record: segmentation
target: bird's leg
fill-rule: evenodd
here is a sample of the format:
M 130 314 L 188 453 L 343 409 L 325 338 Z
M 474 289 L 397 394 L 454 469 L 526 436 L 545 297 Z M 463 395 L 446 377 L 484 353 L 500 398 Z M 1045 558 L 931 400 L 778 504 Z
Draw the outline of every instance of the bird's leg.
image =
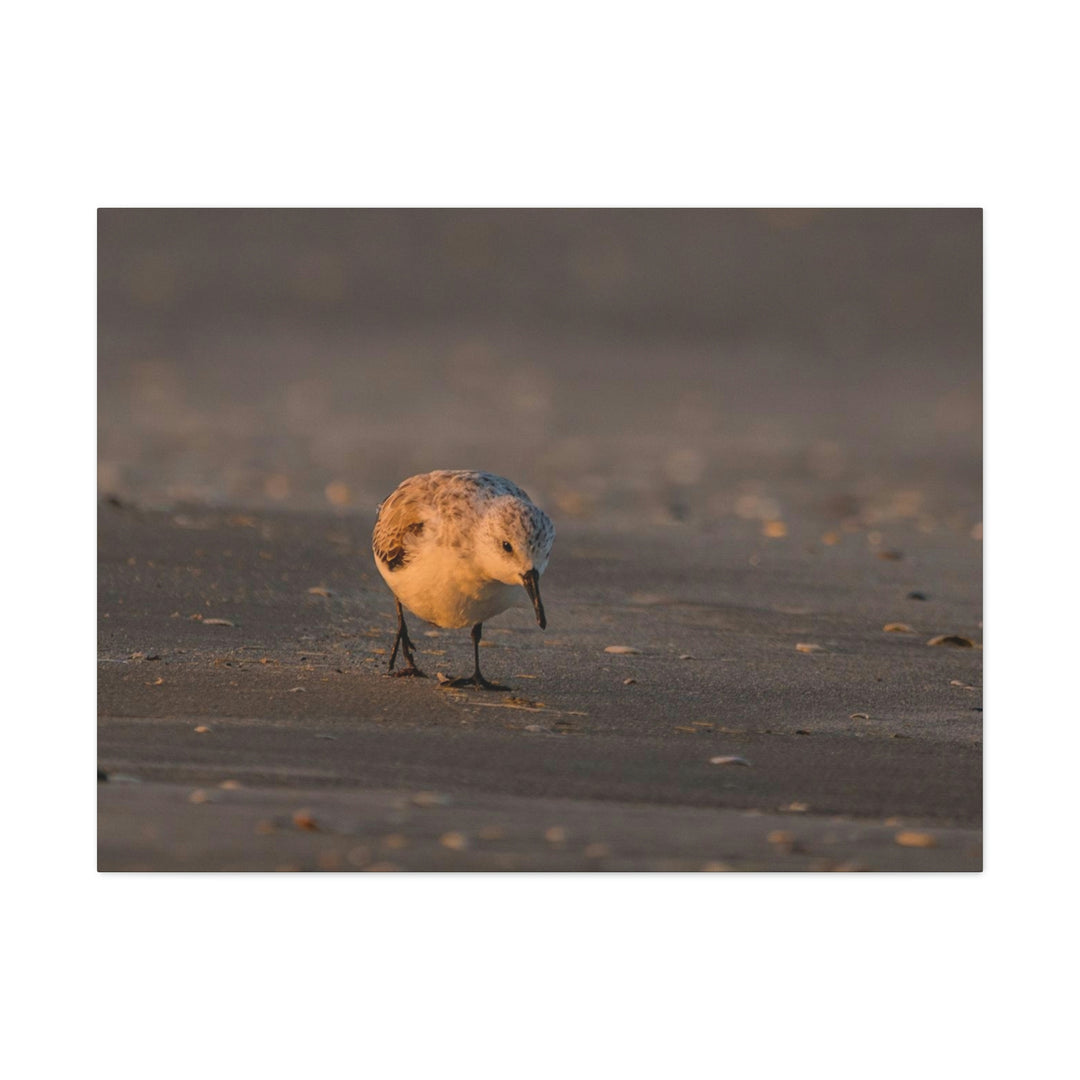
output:
M 408 634 L 400 601 L 396 601 L 399 624 L 398 630 L 389 662 L 388 674 L 398 677 L 407 676 L 414 676 L 425 677 L 423 672 L 415 665 L 414 656 L 414 647 Z M 394 672 L 394 666 L 400 644 L 407 666 Z
M 479 648 L 482 630 L 482 623 L 478 623 L 473 626 L 471 634 L 474 647 L 474 673 L 471 677 L 452 680 L 443 684 L 446 687 L 459 687 L 474 686 L 481 689 L 496 691 L 508 691 L 513 688 L 490 682 L 483 677 L 480 670 L 479 657 Z

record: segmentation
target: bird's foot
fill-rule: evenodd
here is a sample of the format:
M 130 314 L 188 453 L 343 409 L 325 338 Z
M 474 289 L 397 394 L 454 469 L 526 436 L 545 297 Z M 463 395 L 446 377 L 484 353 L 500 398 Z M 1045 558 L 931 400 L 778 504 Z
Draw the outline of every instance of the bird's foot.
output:
M 457 688 L 472 687 L 488 691 L 512 691 L 513 688 L 488 681 L 481 675 L 475 674 L 471 676 L 448 680 L 441 683 L 442 688 Z
M 390 677 L 408 677 L 413 676 L 427 678 L 426 674 L 414 665 L 400 669 L 387 672 Z

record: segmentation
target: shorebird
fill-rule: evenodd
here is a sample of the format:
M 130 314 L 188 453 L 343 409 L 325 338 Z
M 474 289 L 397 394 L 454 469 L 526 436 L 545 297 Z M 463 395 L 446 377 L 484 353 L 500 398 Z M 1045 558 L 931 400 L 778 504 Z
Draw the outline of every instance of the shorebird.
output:
M 422 676 L 405 623 L 403 607 L 440 628 L 460 628 L 471 624 L 474 650 L 474 675 L 445 682 L 448 687 L 473 686 L 487 690 L 510 689 L 485 679 L 480 670 L 479 651 L 483 622 L 519 602 L 522 587 L 532 604 L 541 630 L 547 622 L 538 584 L 548 562 L 556 530 L 550 520 L 520 488 L 505 478 L 482 472 L 462 470 L 440 470 L 406 478 L 379 507 L 372 543 L 377 568 L 395 596 L 399 623 L 387 673 L 398 676 Z M 407 667 L 393 671 L 400 646 Z

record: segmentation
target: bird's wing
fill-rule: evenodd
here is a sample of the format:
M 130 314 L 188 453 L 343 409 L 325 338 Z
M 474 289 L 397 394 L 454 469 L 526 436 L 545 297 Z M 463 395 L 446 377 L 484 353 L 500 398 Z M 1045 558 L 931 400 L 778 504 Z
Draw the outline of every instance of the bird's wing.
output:
M 372 546 L 375 557 L 391 571 L 397 570 L 407 564 L 414 548 L 416 539 L 425 527 L 420 503 L 408 491 L 398 488 L 380 505 L 372 539 Z

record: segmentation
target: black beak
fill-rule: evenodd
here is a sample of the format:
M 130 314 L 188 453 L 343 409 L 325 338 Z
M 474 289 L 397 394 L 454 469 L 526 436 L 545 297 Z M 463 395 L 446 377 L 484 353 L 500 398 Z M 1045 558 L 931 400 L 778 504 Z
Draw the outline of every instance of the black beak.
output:
M 539 590 L 539 574 L 534 568 L 522 576 L 523 585 L 533 604 L 538 624 L 541 629 L 546 629 L 546 618 Z

